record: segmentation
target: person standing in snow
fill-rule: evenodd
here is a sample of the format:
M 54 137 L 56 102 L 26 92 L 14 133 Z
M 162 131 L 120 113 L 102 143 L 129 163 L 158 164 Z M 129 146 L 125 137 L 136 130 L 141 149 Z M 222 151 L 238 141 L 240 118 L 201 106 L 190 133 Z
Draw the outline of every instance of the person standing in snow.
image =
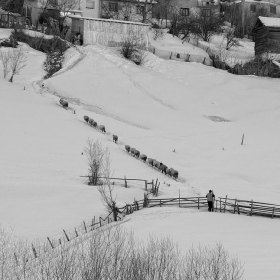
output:
M 215 197 L 214 193 L 210 190 L 209 189 L 209 193 L 206 195 L 208 206 L 208 210 L 209 212 L 213 212 L 214 211 L 213 204 Z

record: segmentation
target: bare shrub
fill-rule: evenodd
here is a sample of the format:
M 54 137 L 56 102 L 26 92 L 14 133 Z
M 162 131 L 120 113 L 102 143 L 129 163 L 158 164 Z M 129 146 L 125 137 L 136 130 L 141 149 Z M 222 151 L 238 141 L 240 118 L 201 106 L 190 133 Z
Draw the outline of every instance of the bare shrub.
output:
M 144 50 L 145 48 L 146 47 L 142 44 L 137 36 L 133 34 L 129 34 L 128 36 L 124 36 L 120 45 L 120 53 L 127 59 L 132 61 L 138 65 L 141 65 L 143 62 L 145 58 L 146 54 Z
M 107 169 L 110 167 L 109 160 L 110 157 L 108 149 L 103 148 L 102 144 L 98 141 L 94 141 L 89 139 L 87 141 L 87 146 L 84 150 L 85 153 L 87 158 L 89 184 L 91 185 L 95 185 L 102 184 L 102 180 L 99 179 L 99 177 L 106 177 L 110 171 Z
M 9 52 L 4 50 L 0 50 L 0 59 L 2 63 L 3 67 L 3 71 L 4 77 L 5 79 L 10 71 L 10 57 Z
M 228 50 L 232 47 L 235 46 L 239 46 L 239 40 L 236 38 L 234 28 L 229 28 L 231 29 L 228 29 L 224 35 L 224 39 L 226 40 L 226 50 Z
M 195 20 L 195 24 L 192 27 L 192 28 L 191 32 L 198 37 L 203 40 L 209 42 L 210 40 L 213 36 L 215 34 L 219 31 L 221 24 L 221 19 L 218 13 L 212 13 L 208 16 L 202 12 L 201 12 L 196 16 Z
M 22 48 L 18 48 L 18 49 L 13 48 L 13 49 L 9 51 L 9 54 L 10 58 L 9 63 L 12 74 L 9 81 L 13 83 L 13 79 L 14 75 L 18 75 L 20 72 L 20 70 L 26 66 L 27 57 Z
M 201 280 L 212 279 L 237 280 L 241 280 L 244 272 L 243 265 L 238 258 L 229 256 L 229 254 L 219 242 L 213 249 L 207 246 L 203 247 L 201 246 L 197 249 L 191 248 L 186 255 L 186 258 L 184 264 L 184 269 L 185 279 L 197 279 Z
M 165 32 L 164 34 L 163 29 L 159 28 L 152 28 L 153 35 L 153 39 L 156 41 L 158 39 L 163 39 L 165 35 Z
M 137 52 L 135 52 L 131 59 L 135 64 L 139 65 L 143 65 L 145 61 L 147 56 L 147 52 L 143 50 L 139 49 L 138 48 Z
M 0 279 L 10 280 L 21 279 L 36 280 L 40 279 L 49 280 L 57 279 L 64 280 L 89 280 L 93 279 L 98 280 L 114 279 L 115 280 L 148 279 L 161 280 L 166 279 L 179 280 L 183 279 L 204 280 L 213 279 L 220 280 L 241 280 L 243 273 L 243 267 L 239 259 L 235 257 L 231 257 L 221 244 L 217 244 L 214 248 L 206 247 L 193 248 L 189 250 L 185 258 L 181 255 L 176 244 L 169 237 L 158 239 L 151 237 L 145 242 L 136 240 L 133 233 L 111 224 L 92 231 L 83 236 L 82 235 L 52 250 L 46 252 L 44 247 L 39 248 L 40 253 L 36 259 L 31 256 L 31 246 L 24 242 L 16 242 L 10 235 L 0 230 Z

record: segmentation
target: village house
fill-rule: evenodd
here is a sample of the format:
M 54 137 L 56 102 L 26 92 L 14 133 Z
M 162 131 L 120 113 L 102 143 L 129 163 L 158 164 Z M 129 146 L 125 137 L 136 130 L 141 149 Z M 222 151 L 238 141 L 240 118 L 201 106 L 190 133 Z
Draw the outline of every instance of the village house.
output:
M 269 17 L 273 17 L 280 16 L 280 8 L 279 3 L 280 5 L 280 0 L 263 1 L 255 0 L 244 0 L 244 9 L 245 13 L 252 13 L 264 15 Z M 228 2 L 224 2 L 223 5 L 226 5 L 235 6 L 235 11 L 241 11 L 242 0 L 238 0 L 236 1 Z
M 174 0 L 174 6 L 177 6 L 180 11 L 180 14 L 184 16 L 195 15 L 201 12 L 203 16 L 205 16 L 209 17 L 213 14 L 216 14 L 220 12 L 220 1 L 218 0 Z
M 280 54 L 280 18 L 260 17 L 259 17 L 254 27 L 253 32 L 254 39 L 255 43 L 255 55 L 260 55 L 264 54 L 271 55 L 276 54 Z

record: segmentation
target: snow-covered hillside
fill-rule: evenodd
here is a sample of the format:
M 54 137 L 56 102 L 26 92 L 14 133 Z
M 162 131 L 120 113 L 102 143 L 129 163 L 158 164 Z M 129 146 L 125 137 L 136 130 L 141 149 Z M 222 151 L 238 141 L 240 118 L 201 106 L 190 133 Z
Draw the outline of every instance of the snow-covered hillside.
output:
M 216 196 L 247 199 L 279 204 L 280 191 L 280 145 L 279 121 L 280 109 L 279 80 L 275 79 L 237 76 L 201 64 L 164 61 L 148 53 L 144 66 L 137 66 L 123 59 L 115 50 L 100 46 L 83 47 L 84 58 L 73 67 L 70 52 L 64 65 L 70 69 L 44 81 L 44 89 L 37 82 L 45 75 L 41 67 L 46 55 L 24 46 L 28 57 L 27 65 L 12 84 L 3 78 L 0 64 L 0 95 L 1 99 L 0 138 L 0 223 L 4 228 L 12 227 L 14 233 L 31 239 L 51 237 L 61 233 L 63 229 L 70 229 L 105 212 L 96 188 L 88 185 L 82 176 L 87 173 L 85 157 L 82 153 L 88 138 L 101 141 L 111 152 L 113 176 L 123 178 L 160 179 L 160 197 L 177 197 L 180 189 L 181 196 L 205 196 L 209 189 L 213 189 Z M 172 236 L 184 252 L 194 244 L 211 244 L 221 241 L 230 253 L 238 255 L 245 264 L 245 279 L 279 279 L 280 244 L 277 235 L 280 231 L 279 221 L 262 218 L 193 211 L 182 209 L 157 209 L 147 209 L 126 217 L 125 227 L 134 228 L 137 236 L 144 238 L 150 234 Z M 178 182 L 162 174 L 127 154 L 124 149 L 125 143 L 179 171 Z M 114 190 L 119 205 L 143 198 L 144 186 L 136 183 L 127 189 L 117 183 Z M 83 115 L 88 115 L 100 124 L 106 125 L 107 134 L 102 134 L 84 123 Z M 66 98 L 75 113 L 65 110 L 58 105 L 59 96 Z M 112 143 L 112 134 L 119 135 L 119 144 Z M 240 145 L 243 132 L 245 134 L 244 145 Z

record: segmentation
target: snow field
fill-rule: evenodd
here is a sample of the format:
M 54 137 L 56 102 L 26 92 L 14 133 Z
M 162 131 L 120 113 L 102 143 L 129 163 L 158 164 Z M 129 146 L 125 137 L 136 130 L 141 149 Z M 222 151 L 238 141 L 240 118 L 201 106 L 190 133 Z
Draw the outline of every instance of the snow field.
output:
M 264 202 L 279 204 L 279 153 L 279 110 L 280 106 L 279 81 L 275 79 L 235 76 L 219 70 L 194 63 L 182 63 L 174 61 L 163 61 L 149 54 L 144 67 L 136 66 L 116 55 L 116 50 L 98 46 L 84 48 L 85 58 L 74 67 L 44 82 L 48 89 L 38 94 L 38 85 L 33 82 L 39 80 L 45 75 L 42 66 L 45 55 L 27 48 L 28 63 L 12 85 L 0 75 L 1 116 L 0 121 L 1 136 L 0 141 L 0 220 L 3 227 L 12 227 L 15 234 L 33 239 L 51 237 L 91 219 L 105 213 L 96 187 L 88 186 L 81 176 L 87 173 L 85 156 L 81 154 L 88 138 L 101 141 L 104 146 L 109 148 L 112 160 L 112 172 L 114 177 L 140 178 L 150 180 L 159 178 L 161 197 L 177 197 L 180 189 L 181 196 L 205 196 L 209 189 L 213 189 L 217 197 L 227 195 L 231 198 L 252 199 Z M 206 212 L 172 208 L 143 209 L 127 217 L 125 227 L 134 229 L 136 235 L 144 239 L 150 234 L 172 236 L 183 252 L 193 245 L 221 242 L 230 254 L 236 254 L 245 264 L 245 279 L 279 279 L 279 220 L 272 219 Z M 125 143 L 179 171 L 180 181 L 175 181 L 127 154 L 124 149 Z M 117 183 L 114 190 L 118 205 L 143 198 L 144 186 L 133 184 L 127 189 Z M 82 118 L 87 115 L 106 127 L 106 136 L 90 127 Z M 58 104 L 59 97 L 65 97 L 76 114 L 61 108 Z M 230 122 L 217 122 L 210 120 L 209 115 L 224 118 Z M 112 134 L 119 135 L 119 144 L 112 143 Z M 245 134 L 244 145 L 240 145 L 243 132 Z M 69 54 L 68 61 L 75 55 Z

